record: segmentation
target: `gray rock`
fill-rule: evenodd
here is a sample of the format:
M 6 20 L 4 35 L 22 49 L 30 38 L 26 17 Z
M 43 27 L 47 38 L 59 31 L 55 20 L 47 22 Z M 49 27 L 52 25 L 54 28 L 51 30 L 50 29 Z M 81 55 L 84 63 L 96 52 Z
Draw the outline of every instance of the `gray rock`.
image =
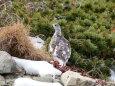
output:
M 11 86 L 13 86 L 13 84 L 15 80 L 16 79 L 6 79 L 6 85 Z
M 97 83 L 96 82 L 94 79 L 87 77 L 82 76 L 78 73 L 76 72 L 68 71 L 64 73 L 63 73 L 61 77 L 61 80 L 64 85 L 65 86 L 93 86 Z
M 106 86 L 115 86 L 115 82 L 107 82 Z
M 57 82 L 61 83 L 61 80 L 59 79 L 54 79 L 53 82 Z
M 0 75 L 0 86 L 4 85 L 5 84 L 5 80 L 3 76 Z
M 51 75 L 44 75 L 46 76 L 38 77 L 34 77 L 33 79 L 38 81 L 45 82 L 53 82 L 53 76 Z
M 12 58 L 11 55 L 4 51 L 0 51 L 0 74 L 10 73 L 17 72 L 21 72 L 22 70 L 15 62 Z

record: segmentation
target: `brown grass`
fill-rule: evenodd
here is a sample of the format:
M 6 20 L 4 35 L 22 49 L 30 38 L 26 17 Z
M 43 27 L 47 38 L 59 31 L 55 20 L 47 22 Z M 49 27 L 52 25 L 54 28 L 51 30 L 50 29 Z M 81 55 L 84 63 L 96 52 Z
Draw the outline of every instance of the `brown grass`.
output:
M 5 51 L 12 55 L 13 56 L 14 56 L 25 59 L 38 60 L 43 60 L 50 61 L 51 59 L 49 55 L 43 50 L 39 50 L 34 48 L 32 44 L 30 42 L 28 38 L 29 34 L 29 30 L 27 29 L 26 28 L 23 24 L 18 22 L 18 23 L 4 27 L 5 28 L 0 28 L 0 50 Z

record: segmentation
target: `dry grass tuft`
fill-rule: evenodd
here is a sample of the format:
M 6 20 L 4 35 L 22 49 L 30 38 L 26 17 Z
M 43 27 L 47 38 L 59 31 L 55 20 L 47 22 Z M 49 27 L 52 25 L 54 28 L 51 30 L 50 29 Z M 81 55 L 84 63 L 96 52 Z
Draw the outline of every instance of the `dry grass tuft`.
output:
M 50 61 L 51 59 L 49 55 L 43 50 L 39 50 L 34 48 L 32 44 L 30 42 L 28 38 L 29 34 L 29 30 L 27 29 L 26 28 L 23 24 L 18 22 L 19 23 L 16 23 L 12 25 L 7 26 L 3 28 L 0 28 L 0 50 L 5 51 L 12 55 L 13 56 L 14 56 L 25 59 L 38 60 L 43 60 Z

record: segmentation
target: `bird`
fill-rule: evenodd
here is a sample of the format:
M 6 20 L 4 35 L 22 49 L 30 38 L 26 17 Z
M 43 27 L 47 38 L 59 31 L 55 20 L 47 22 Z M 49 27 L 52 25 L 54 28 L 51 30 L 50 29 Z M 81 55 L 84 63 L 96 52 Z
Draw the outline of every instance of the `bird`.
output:
M 69 41 L 63 36 L 61 32 L 61 28 L 59 24 L 58 23 L 54 23 L 53 25 L 52 23 L 53 29 L 54 27 L 55 33 L 53 34 L 53 38 L 52 36 L 50 43 L 49 44 L 49 51 L 53 58 L 53 60 L 59 62 L 59 65 L 62 66 L 66 66 L 66 64 L 68 61 L 71 55 L 71 47 Z

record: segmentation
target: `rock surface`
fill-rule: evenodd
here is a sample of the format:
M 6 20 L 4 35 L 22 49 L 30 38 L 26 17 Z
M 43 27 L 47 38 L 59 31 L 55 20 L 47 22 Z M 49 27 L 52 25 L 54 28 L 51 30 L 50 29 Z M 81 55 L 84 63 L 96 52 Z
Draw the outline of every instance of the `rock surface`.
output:
M 47 75 L 43 77 L 38 76 L 34 76 L 23 74 L 25 73 L 17 73 L 15 74 L 10 74 L 4 75 L 0 75 L 0 86 L 13 86 L 15 80 L 19 78 L 26 78 L 38 81 L 43 82 L 55 83 L 60 81 L 61 82 L 60 80 L 56 78 L 54 80 L 53 77 L 51 75 Z
M 61 77 L 61 82 L 62 82 L 64 86 L 115 86 L 115 82 L 106 82 L 106 84 L 100 84 L 96 83 L 96 80 L 88 77 L 82 76 L 81 77 L 80 73 L 76 72 L 68 71 L 64 73 L 63 73 Z
M 57 82 L 62 83 L 63 86 L 115 86 L 115 82 L 107 82 L 107 84 L 105 85 L 96 84 L 95 80 L 87 77 L 82 77 L 84 76 L 79 75 L 79 73 L 70 71 L 65 72 L 63 75 L 62 73 L 61 80 L 59 76 L 57 77 L 56 75 L 56 78 L 54 78 L 50 75 L 47 75 L 43 77 L 37 76 L 27 75 L 24 73 L 18 73 L 12 74 L 0 75 L 0 86 L 13 86 L 14 82 L 16 79 L 21 77 L 22 78 L 27 78 L 38 81 L 43 82 L 48 82 L 53 83 Z
M 65 86 L 94 86 L 96 82 L 94 79 L 87 77 L 82 76 L 78 73 L 76 72 L 68 71 L 64 73 L 63 73 L 61 77 L 61 80 L 64 85 Z
M 5 80 L 3 76 L 0 75 L 0 86 L 5 84 Z
M 0 51 L 0 74 L 10 73 L 17 72 L 21 72 L 22 71 L 15 62 L 10 55 L 9 53 L 8 55 L 8 53 L 4 51 Z
M 37 37 L 29 37 L 29 39 L 31 42 L 31 44 L 35 47 L 33 48 L 39 49 L 43 48 L 44 44 L 44 39 L 43 41 L 40 37 L 36 36 Z
M 31 78 L 31 81 L 38 81 L 37 83 L 41 82 L 43 84 L 46 82 L 50 83 L 49 82 L 53 85 L 55 85 L 56 82 L 61 84 L 57 85 L 59 86 L 63 86 L 61 85 L 66 86 L 115 86 L 115 82 L 107 82 L 107 84 L 105 85 L 97 84 L 95 79 L 89 78 L 90 77 L 81 76 L 80 73 L 69 71 L 66 72 L 61 75 L 61 77 L 59 76 L 55 76 L 55 77 L 51 75 L 49 75 L 41 76 L 41 77 L 38 75 L 35 76 L 29 75 L 26 74 L 24 70 L 23 72 L 22 69 L 20 69 L 12 58 L 8 53 L 4 51 L 0 51 L 0 75 L 1 73 L 0 78 L 0 86 L 13 86 L 15 80 L 21 77 L 23 80 L 23 78 L 27 78 L 29 81 Z M 21 84 L 23 84 L 22 82 Z M 30 86 L 29 84 L 28 86 Z

